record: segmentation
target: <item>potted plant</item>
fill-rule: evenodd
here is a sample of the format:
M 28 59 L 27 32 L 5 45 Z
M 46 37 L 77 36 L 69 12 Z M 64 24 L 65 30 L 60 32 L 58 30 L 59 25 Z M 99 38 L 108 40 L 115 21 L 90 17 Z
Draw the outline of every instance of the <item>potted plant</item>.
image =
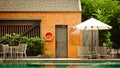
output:
M 16 46 L 20 43 L 19 42 L 21 35 L 13 33 L 11 36 L 10 40 L 12 41 L 10 41 L 12 46 Z
M 19 44 L 28 44 L 29 40 L 29 38 L 25 36 L 21 36 L 19 40 Z
M 12 34 L 6 34 L 0 38 L 2 39 L 0 40 L 2 44 L 11 44 L 11 39 L 10 41 L 11 35 Z

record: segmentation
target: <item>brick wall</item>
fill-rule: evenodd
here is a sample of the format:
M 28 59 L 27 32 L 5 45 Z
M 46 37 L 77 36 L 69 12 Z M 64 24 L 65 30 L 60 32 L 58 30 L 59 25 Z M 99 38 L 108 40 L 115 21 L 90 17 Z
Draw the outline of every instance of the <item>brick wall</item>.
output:
M 43 38 L 46 31 L 52 31 L 53 33 L 54 39 L 50 42 L 47 44 L 45 44 L 45 50 L 51 51 L 52 52 L 52 56 L 56 57 L 55 56 L 55 25 L 68 25 L 68 57 L 71 58 L 76 58 L 78 57 L 78 53 L 77 48 L 79 46 L 81 46 L 81 32 L 79 31 L 74 31 L 73 32 L 72 27 L 80 23 L 81 21 L 81 12 L 23 12 L 25 13 L 19 12 L 10 12 L 4 13 L 6 12 L 2 13 L 1 11 L 0 15 L 0 19 L 4 18 L 7 19 L 39 19 L 43 20 L 41 22 L 41 34 Z

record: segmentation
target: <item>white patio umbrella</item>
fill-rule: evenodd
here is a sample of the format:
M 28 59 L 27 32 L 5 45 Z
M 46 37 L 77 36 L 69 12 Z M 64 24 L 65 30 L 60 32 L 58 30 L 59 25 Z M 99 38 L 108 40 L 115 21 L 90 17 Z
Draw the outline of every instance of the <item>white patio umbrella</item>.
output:
M 92 34 L 91 33 L 92 39 L 91 37 L 92 43 L 91 42 L 92 48 L 94 47 L 93 44 L 93 30 L 101 30 L 111 29 L 112 27 L 94 18 L 91 18 L 73 27 L 73 29 L 78 30 L 92 30 L 91 32 Z M 93 49 L 91 50 L 93 51 Z

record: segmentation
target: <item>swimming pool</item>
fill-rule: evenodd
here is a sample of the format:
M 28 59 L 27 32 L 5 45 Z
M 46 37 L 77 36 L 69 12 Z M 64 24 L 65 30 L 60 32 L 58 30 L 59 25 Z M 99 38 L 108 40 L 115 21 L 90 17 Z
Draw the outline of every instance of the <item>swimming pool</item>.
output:
M 74 66 L 68 65 L 70 66 L 66 65 L 60 66 L 62 65 L 58 66 L 33 66 L 21 65 L 3 65 L 1 66 L 0 64 L 0 68 L 120 68 L 120 66 Z
M 36 63 L 22 64 L 0 64 L 0 68 L 120 68 L 120 62 L 116 61 L 118 62 L 110 62 L 106 61 L 108 62 L 86 62 L 74 63 L 70 62 L 72 63 Z
M 3 59 L 5 60 L 1 59 L 0 64 L 0 68 L 120 68 L 120 59 L 77 59 L 73 58 L 75 59 L 71 58 L 73 59 L 64 58 L 66 59 L 60 58 L 62 59 L 57 58 L 59 59 L 55 58 L 37 58 L 39 59 L 35 58 L 36 59 L 32 58 L 27 58 L 23 59 Z

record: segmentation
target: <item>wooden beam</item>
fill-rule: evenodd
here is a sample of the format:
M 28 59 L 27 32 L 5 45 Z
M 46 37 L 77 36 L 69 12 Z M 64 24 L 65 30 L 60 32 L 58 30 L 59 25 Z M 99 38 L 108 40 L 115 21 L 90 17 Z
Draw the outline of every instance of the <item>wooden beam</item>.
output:
M 26 34 L 28 32 L 38 25 L 40 24 L 38 23 L 35 24 L 31 27 L 25 31 L 21 33 L 23 34 L 22 35 Z

